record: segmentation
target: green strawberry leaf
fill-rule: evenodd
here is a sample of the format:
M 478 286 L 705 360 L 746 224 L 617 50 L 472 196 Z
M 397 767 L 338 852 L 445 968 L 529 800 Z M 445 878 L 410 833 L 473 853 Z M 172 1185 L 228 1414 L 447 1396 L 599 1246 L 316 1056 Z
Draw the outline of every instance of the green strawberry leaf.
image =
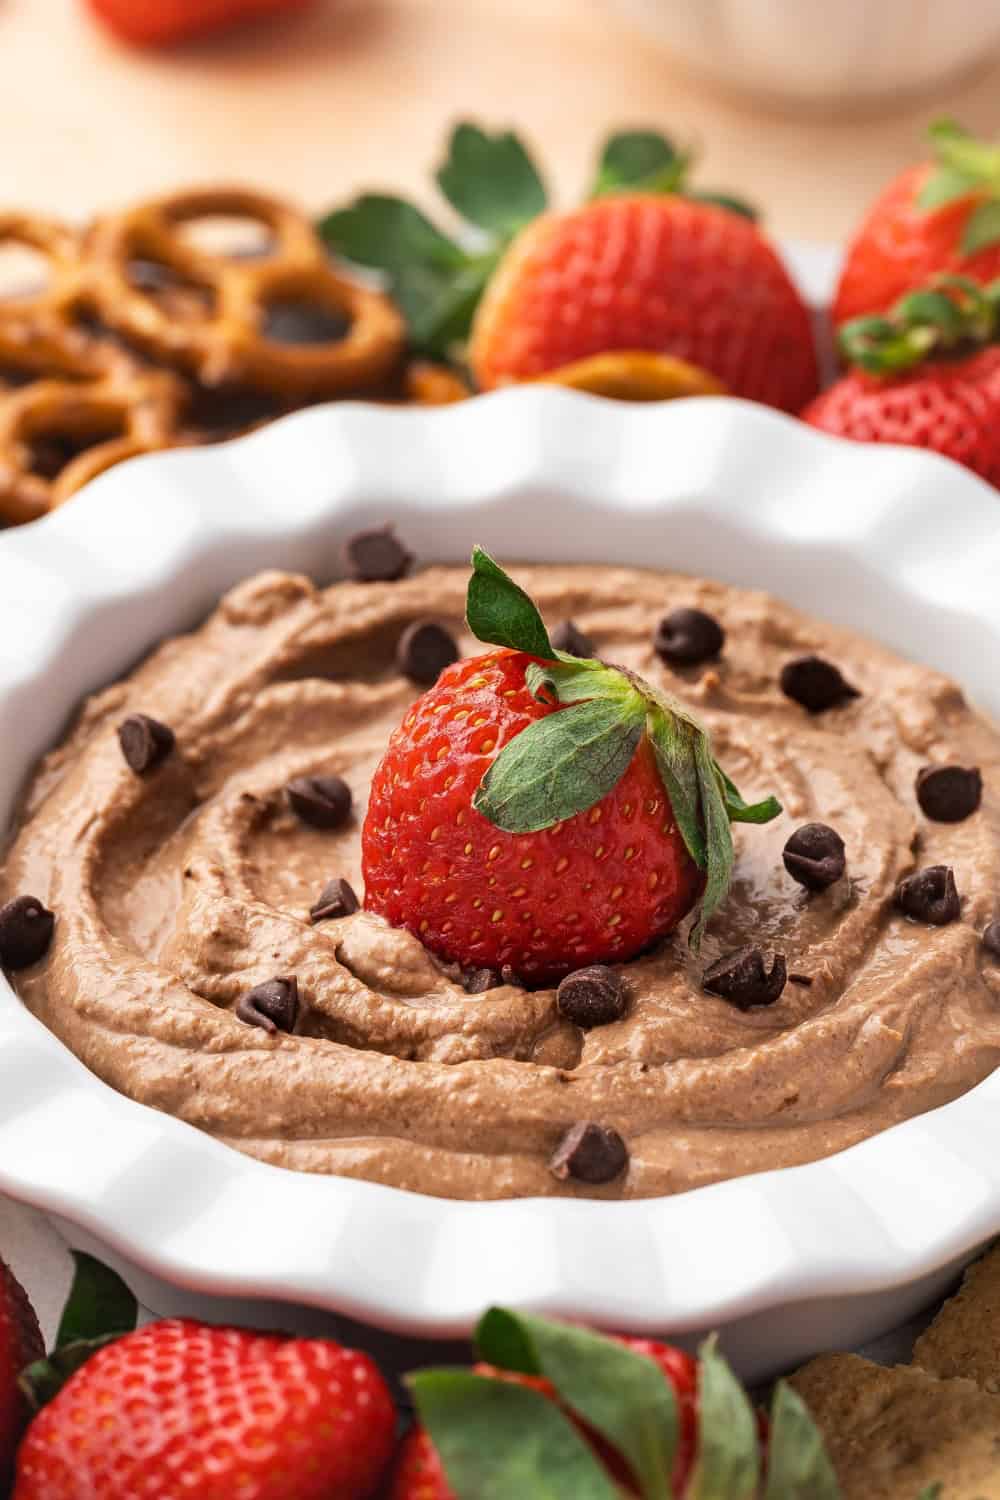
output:
M 917 206 L 925 212 L 930 212 L 967 196 L 971 193 L 981 190 L 981 183 L 979 179 L 957 168 L 942 165 L 928 174 L 917 196 Z
M 139 1307 L 136 1298 L 118 1275 L 99 1261 L 83 1252 L 74 1251 L 75 1275 L 56 1338 L 57 1348 L 84 1340 L 118 1336 L 135 1330 Z
M 753 804 L 747 804 L 732 781 L 721 767 L 716 762 L 716 770 L 721 782 L 727 812 L 731 822 L 741 822 L 760 825 L 770 822 L 782 812 L 781 804 L 772 796 Z
M 678 1437 L 677 1406 L 672 1386 L 652 1360 L 588 1330 L 494 1307 L 482 1318 L 475 1335 L 480 1356 L 497 1367 L 549 1378 L 563 1403 L 610 1443 L 627 1461 L 641 1486 L 642 1500 L 669 1500 L 671 1475 Z
M 327 214 L 318 225 L 319 232 L 329 248 L 352 262 L 395 274 L 415 263 L 443 269 L 464 267 L 468 259 L 464 251 L 442 233 L 413 205 L 397 197 L 387 195 L 363 194 L 348 207 Z
M 979 204 L 966 221 L 961 238 L 960 248 L 963 255 L 971 256 L 1000 242 L 1000 198 L 991 198 Z
M 542 702 L 569 704 L 591 699 L 600 698 L 623 702 L 632 688 L 630 681 L 617 669 L 596 661 L 570 657 L 564 653 L 559 653 L 560 659 L 550 663 L 533 662 L 528 666 L 525 676 L 526 684 L 533 697 Z
M 952 119 L 941 119 L 932 123 L 928 132 L 933 144 L 936 158 L 940 166 L 965 174 L 981 188 L 997 188 L 1000 184 L 1000 147 L 979 140 Z
M 728 892 L 735 856 L 730 821 L 723 792 L 719 784 L 718 769 L 712 756 L 710 742 L 704 733 L 696 738 L 694 749 L 705 834 L 706 858 L 706 880 L 698 917 L 690 937 L 691 946 L 697 951 L 707 923 Z
M 821 1435 L 801 1397 L 785 1382 L 781 1380 L 776 1387 L 772 1405 L 767 1481 L 763 1500 L 840 1500 L 841 1492 Z
M 622 702 L 597 699 L 580 703 L 533 722 L 511 740 L 488 769 L 474 796 L 473 806 L 499 829 L 516 834 L 541 830 L 591 808 L 613 790 L 631 762 L 645 727 L 646 707 L 640 694 L 633 689 Z
M 534 1389 L 461 1370 L 427 1370 L 407 1378 L 420 1420 L 428 1431 L 457 1500 L 617 1500 L 620 1493 L 588 1445 L 559 1408 Z
M 467 622 L 474 635 L 481 641 L 506 647 L 550 661 L 557 660 L 544 624 L 533 601 L 506 573 L 483 548 L 476 546 L 472 555 L 472 573 L 467 592 Z
M 595 198 L 619 192 L 642 189 L 652 182 L 670 182 L 671 186 L 658 189 L 667 192 L 679 186 L 689 162 L 688 156 L 678 152 L 669 139 L 657 132 L 646 130 L 633 130 L 615 134 L 606 141 L 600 160 L 596 178 L 589 196 Z
M 683 195 L 690 200 L 722 208 L 756 223 L 760 216 L 756 207 L 739 197 L 728 193 L 696 191 L 688 189 Z
M 670 800 L 674 816 L 689 853 L 701 869 L 705 869 L 707 861 L 704 820 L 701 805 L 701 795 L 694 749 L 698 731 L 689 721 L 658 706 L 650 716 L 651 739 L 659 771 Z
M 543 212 L 547 206 L 547 193 L 537 170 L 518 138 L 509 131 L 491 135 L 471 123 L 462 122 L 453 129 L 446 160 L 435 177 L 446 198 L 465 219 L 503 240 L 509 240 L 522 227 Z
M 754 1413 L 746 1396 L 712 1338 L 702 1346 L 699 1387 L 699 1433 L 696 1457 L 685 1500 L 751 1500 L 756 1495 L 760 1468 L 758 1435 Z
M 18 1383 L 32 1410 L 37 1410 L 56 1396 L 68 1380 L 96 1351 L 135 1329 L 138 1316 L 137 1300 L 119 1276 L 107 1266 L 84 1252 L 74 1251 L 75 1275 L 56 1338 L 56 1345 L 52 1353 L 28 1367 L 21 1375 Z
M 411 344 L 417 352 L 437 356 L 449 356 L 467 337 L 474 312 L 493 267 L 493 261 L 469 265 L 457 271 L 443 272 L 433 266 L 416 262 L 401 269 L 392 279 L 391 290 L 409 325 Z
M 943 1486 L 941 1482 L 933 1482 L 925 1487 L 920 1493 L 916 1500 L 939 1500 L 943 1493 Z

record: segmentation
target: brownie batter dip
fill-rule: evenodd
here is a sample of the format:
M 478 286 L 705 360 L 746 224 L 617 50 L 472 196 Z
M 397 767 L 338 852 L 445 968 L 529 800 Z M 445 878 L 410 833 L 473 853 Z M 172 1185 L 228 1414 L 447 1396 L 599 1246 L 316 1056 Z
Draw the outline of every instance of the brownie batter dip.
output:
M 1000 737 L 946 678 L 756 593 L 673 575 L 614 567 L 515 568 L 550 624 L 685 701 L 711 730 L 716 755 L 748 798 L 775 792 L 785 812 L 766 827 L 737 826 L 734 884 L 695 955 L 681 930 L 654 951 L 565 991 L 523 989 L 515 975 L 467 975 L 438 963 L 414 937 L 361 910 L 360 833 L 371 776 L 408 705 L 452 654 L 481 651 L 463 626 L 467 568 L 436 567 L 393 581 L 352 580 L 320 592 L 304 578 L 270 572 L 233 589 L 200 631 L 165 643 L 126 680 L 91 698 L 68 738 L 38 769 L 0 876 L 0 957 L 25 1005 L 109 1085 L 263 1160 L 297 1170 L 344 1174 L 446 1197 L 485 1199 L 537 1194 L 647 1197 L 824 1156 L 969 1090 L 1000 1062 Z M 612 1182 L 594 1186 L 552 1166 L 568 1131 L 594 1120 L 627 1143 L 627 1163 Z

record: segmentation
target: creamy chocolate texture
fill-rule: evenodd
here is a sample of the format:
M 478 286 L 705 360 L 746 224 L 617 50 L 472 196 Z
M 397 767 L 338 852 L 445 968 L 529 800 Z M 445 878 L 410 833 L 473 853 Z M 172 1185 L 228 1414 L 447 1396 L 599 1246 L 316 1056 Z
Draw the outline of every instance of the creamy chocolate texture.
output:
M 683 933 L 625 967 L 628 1002 L 620 1017 L 585 1029 L 566 1018 L 552 990 L 531 992 L 503 979 L 481 993 L 435 961 L 413 937 L 360 910 L 310 922 L 320 892 L 340 880 L 361 895 L 360 834 L 371 776 L 390 734 L 419 689 L 398 670 L 397 643 L 412 623 L 432 616 L 451 632 L 464 655 L 479 650 L 462 625 L 468 569 L 446 567 L 393 582 L 344 582 L 321 593 L 303 578 L 267 573 L 231 591 L 202 630 L 166 643 L 129 678 L 91 699 L 66 741 L 39 767 L 0 877 L 0 905 L 28 893 L 57 914 L 51 948 L 38 963 L 11 976 L 23 1000 L 102 1080 L 255 1156 L 289 1168 L 352 1175 L 443 1196 L 477 1198 L 548 1194 L 637 1197 L 671 1193 L 739 1174 L 815 1159 L 961 1094 L 1000 1064 L 1000 968 L 983 939 L 1000 906 L 1000 736 L 944 677 L 758 594 L 682 577 L 608 567 L 514 569 L 550 621 L 572 619 L 602 658 L 627 666 L 686 701 L 712 730 L 717 757 L 748 798 L 777 793 L 786 811 L 767 827 L 734 826 L 737 859 L 731 895 L 711 922 L 701 955 L 690 954 Z M 706 968 L 748 946 L 783 955 L 791 978 L 772 1003 L 744 1009 L 702 989 Z M 675 608 L 704 610 L 726 634 L 718 659 L 672 671 L 653 648 L 657 622 Z M 980 768 L 982 804 L 960 823 L 929 820 L 914 794 L 918 773 L 935 764 Z M 806 890 L 784 869 L 783 847 L 807 823 L 834 828 L 846 846 L 846 872 L 823 890 Z M 579 1122 L 595 1122 L 625 1143 L 620 1172 L 599 1183 L 549 1169 L 554 1155 Z M 943 927 L 910 920 L 894 901 L 901 880 L 936 865 L 954 870 L 961 914 Z M 284 789 L 301 777 L 343 777 L 352 792 L 353 815 L 335 828 L 317 828 L 294 813 Z M 835 664 L 856 693 L 815 714 L 781 690 L 783 668 L 808 657 Z M 128 768 L 117 727 L 139 713 L 171 726 L 175 749 L 141 777 Z M 292 1031 L 245 1023 L 236 1013 L 242 999 L 278 977 L 295 978 L 297 1005 L 281 1011 Z

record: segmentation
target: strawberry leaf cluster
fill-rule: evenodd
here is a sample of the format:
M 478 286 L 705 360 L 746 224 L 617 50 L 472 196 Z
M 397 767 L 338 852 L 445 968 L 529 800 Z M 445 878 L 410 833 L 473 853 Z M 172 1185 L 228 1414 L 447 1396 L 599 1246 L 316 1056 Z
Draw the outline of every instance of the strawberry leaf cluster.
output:
M 936 165 L 925 181 L 918 197 L 918 206 L 929 212 L 971 195 L 982 198 L 965 223 L 960 244 L 961 254 L 970 256 L 1000 242 L 1000 146 L 979 141 L 954 120 L 942 119 L 932 125 L 929 132 L 934 146 Z
M 549 1380 L 559 1404 L 534 1389 L 459 1368 L 422 1371 L 408 1378 L 419 1417 L 429 1432 L 457 1500 L 508 1500 L 618 1500 L 622 1493 L 572 1417 L 623 1458 L 643 1500 L 673 1500 L 671 1477 L 679 1438 L 679 1416 L 673 1388 L 650 1358 L 600 1334 L 497 1307 L 483 1316 L 475 1336 L 480 1357 L 497 1368 Z M 786 1383 L 778 1383 L 772 1404 L 767 1472 L 763 1474 L 757 1420 L 747 1397 L 713 1339 L 701 1348 L 698 1384 L 699 1427 L 694 1467 L 684 1493 L 691 1500 L 838 1500 L 840 1490 L 821 1437 L 801 1400 Z

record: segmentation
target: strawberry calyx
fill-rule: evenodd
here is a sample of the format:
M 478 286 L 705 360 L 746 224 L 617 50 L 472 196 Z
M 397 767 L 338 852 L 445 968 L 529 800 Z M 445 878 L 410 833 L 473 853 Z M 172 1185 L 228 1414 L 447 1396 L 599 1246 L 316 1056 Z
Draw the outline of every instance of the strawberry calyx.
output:
M 767 823 L 780 814 L 781 805 L 773 796 L 748 804 L 713 756 L 709 733 L 686 708 L 630 670 L 555 650 L 534 602 L 481 547 L 474 548 L 467 602 L 467 622 L 478 639 L 534 657 L 525 674 L 527 688 L 538 701 L 566 707 L 527 726 L 503 749 L 486 772 L 474 796 L 473 806 L 496 827 L 513 834 L 542 830 L 593 807 L 613 790 L 627 769 L 644 735 L 648 736 L 675 819 L 689 854 L 705 875 L 700 912 L 690 935 L 691 946 L 698 948 L 705 925 L 728 891 L 734 860 L 731 822 Z
M 963 255 L 969 256 L 1000 242 L 1000 146 L 980 141 L 952 119 L 941 119 L 931 125 L 929 132 L 934 148 L 935 166 L 925 179 L 917 198 L 918 207 L 929 213 L 971 195 L 980 199 L 963 226 L 959 249 Z
M 586 1434 L 591 1433 L 621 1459 L 641 1500 L 676 1500 L 672 1477 L 680 1429 L 677 1397 L 669 1380 L 649 1356 L 594 1331 L 496 1307 L 482 1318 L 475 1335 L 478 1353 L 496 1369 L 548 1380 L 556 1402 L 531 1387 L 463 1369 L 434 1369 L 408 1377 L 420 1421 L 429 1433 L 456 1500 L 482 1500 L 483 1495 L 517 1495 L 519 1500 L 620 1500 L 622 1492 Z M 801 1399 L 782 1381 L 776 1388 L 770 1416 L 767 1471 L 764 1477 L 757 1419 L 751 1403 L 712 1338 L 700 1347 L 697 1386 L 698 1427 L 694 1465 L 683 1491 L 688 1500 L 752 1500 L 762 1492 L 768 1500 L 839 1500 L 839 1488 L 821 1437 Z
M 76 1272 L 51 1353 L 27 1367 L 19 1377 L 19 1385 L 33 1412 L 37 1411 L 55 1397 L 73 1374 L 100 1348 L 136 1329 L 138 1306 L 136 1299 L 117 1273 L 84 1252 L 73 1251 Z
M 837 333 L 840 351 L 846 361 L 874 375 L 889 376 L 908 372 L 930 359 L 962 358 L 1000 339 L 1000 279 L 984 286 L 962 275 L 943 275 L 933 278 L 926 287 L 903 295 L 885 316 L 864 316 L 846 322 Z
M 411 203 L 393 195 L 366 193 L 322 218 L 317 228 L 329 249 L 354 264 L 381 272 L 389 292 L 407 318 L 413 350 L 435 358 L 459 360 L 477 304 L 508 246 L 521 230 L 551 205 L 540 171 L 517 136 L 508 131 L 490 133 L 469 122 L 459 122 L 452 131 L 445 160 L 436 173 L 436 183 L 465 226 L 457 237 L 448 236 Z M 654 131 L 634 130 L 611 135 L 603 149 L 587 200 L 623 192 L 678 194 L 753 218 L 753 209 L 732 194 L 699 192 L 686 186 L 693 155 Z

